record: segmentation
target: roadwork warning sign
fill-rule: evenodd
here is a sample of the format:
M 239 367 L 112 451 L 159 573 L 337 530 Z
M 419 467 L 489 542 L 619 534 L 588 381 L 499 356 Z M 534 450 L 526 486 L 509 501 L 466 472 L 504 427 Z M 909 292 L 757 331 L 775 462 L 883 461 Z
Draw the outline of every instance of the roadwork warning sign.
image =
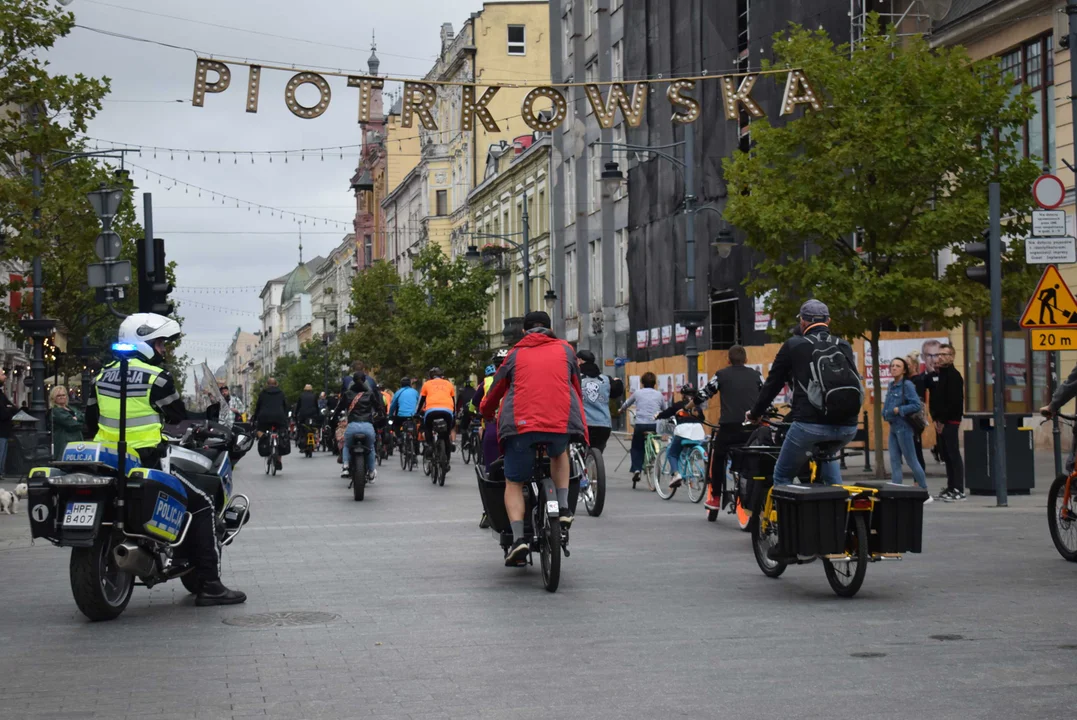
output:
M 1062 278 L 1055 265 L 1048 265 L 1045 270 L 1031 297 L 1021 318 L 1020 325 L 1024 328 L 1077 328 L 1077 300 Z

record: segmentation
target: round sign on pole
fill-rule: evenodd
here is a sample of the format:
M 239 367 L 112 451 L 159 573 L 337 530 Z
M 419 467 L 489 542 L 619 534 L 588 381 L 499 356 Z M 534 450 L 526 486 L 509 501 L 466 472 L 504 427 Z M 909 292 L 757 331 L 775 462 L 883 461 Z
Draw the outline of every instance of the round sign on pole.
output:
M 1043 209 L 1054 209 L 1062 205 L 1065 195 L 1065 186 L 1059 178 L 1052 174 L 1043 174 L 1033 183 L 1032 192 L 1035 200 Z

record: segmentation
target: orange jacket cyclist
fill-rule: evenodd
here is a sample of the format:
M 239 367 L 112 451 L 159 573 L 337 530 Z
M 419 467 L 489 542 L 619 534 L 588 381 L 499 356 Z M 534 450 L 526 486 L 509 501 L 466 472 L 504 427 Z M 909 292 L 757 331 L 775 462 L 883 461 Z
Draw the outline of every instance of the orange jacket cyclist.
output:
M 428 446 L 433 446 L 433 435 L 432 424 L 434 419 L 441 417 L 446 420 L 449 431 L 449 452 L 455 452 L 455 419 L 456 395 L 454 385 L 443 377 L 443 372 L 440 367 L 433 367 L 429 372 L 429 378 L 422 386 L 417 414 L 422 413 L 426 439 Z

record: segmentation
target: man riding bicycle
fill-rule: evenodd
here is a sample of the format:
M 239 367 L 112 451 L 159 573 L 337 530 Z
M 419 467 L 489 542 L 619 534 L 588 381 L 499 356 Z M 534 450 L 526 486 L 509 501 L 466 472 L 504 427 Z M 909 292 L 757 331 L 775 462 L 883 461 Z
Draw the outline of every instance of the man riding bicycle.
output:
M 389 417 L 392 422 L 397 443 L 399 444 L 405 421 L 410 421 L 414 419 L 419 401 L 419 392 L 412 387 L 410 377 L 403 377 L 400 382 L 400 387 L 392 396 L 389 406 Z
M 456 393 L 452 383 L 444 379 L 441 367 L 434 367 L 429 370 L 429 379 L 424 383 L 420 393 L 420 397 L 417 414 L 423 413 L 423 418 L 426 442 L 426 450 L 432 453 L 434 441 L 433 421 L 439 417 L 444 418 L 447 424 L 448 446 L 450 453 L 455 451 L 455 423 Z
M 286 431 L 288 424 L 288 403 L 276 379 L 271 377 L 267 381 L 267 385 L 259 395 L 253 418 L 259 438 L 265 433 L 276 429 L 282 442 L 287 438 Z M 281 459 L 277 457 L 275 464 L 278 471 L 282 469 Z
M 550 461 L 550 474 L 556 489 L 561 527 L 569 528 L 574 518 L 568 502 L 570 474 L 569 441 L 587 440 L 587 429 L 583 414 L 583 403 L 576 355 L 571 345 L 552 334 L 550 316 L 542 311 L 533 311 L 524 318 L 524 337 L 510 352 L 495 376 L 489 391 L 483 399 L 480 408 L 483 417 L 490 420 L 498 413 L 498 435 L 504 455 L 505 489 L 505 506 L 514 539 L 505 560 L 506 566 L 517 566 L 525 562 L 530 545 L 524 534 L 525 503 L 522 484 L 531 479 L 536 455 L 535 445 L 545 444 Z
M 786 419 L 791 421 L 773 471 L 773 485 L 788 484 L 792 482 L 816 446 L 822 443 L 833 443 L 842 448 L 856 436 L 858 417 L 863 400 L 863 389 L 852 349 L 847 341 L 831 336 L 829 332 L 830 317 L 828 307 L 819 300 L 809 300 L 801 306 L 799 316 L 802 335 L 792 337 L 783 344 L 775 358 L 769 374 L 747 419 L 757 423 L 764 415 L 771 403 L 787 383 L 793 390 L 791 410 Z M 835 484 L 841 481 L 838 460 L 819 463 L 817 478 L 824 484 Z

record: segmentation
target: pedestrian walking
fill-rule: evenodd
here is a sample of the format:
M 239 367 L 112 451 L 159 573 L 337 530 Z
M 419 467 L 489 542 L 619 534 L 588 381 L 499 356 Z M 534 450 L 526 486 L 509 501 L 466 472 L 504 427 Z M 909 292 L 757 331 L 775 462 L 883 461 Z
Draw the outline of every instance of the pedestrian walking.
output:
M 910 467 L 916 484 L 926 490 L 927 486 L 924 469 L 916 457 L 913 441 L 914 431 L 909 419 L 913 415 L 922 412 L 923 406 L 914 385 L 908 378 L 910 366 L 907 360 L 902 358 L 894 358 L 891 362 L 891 383 L 884 402 L 883 412 L 884 420 L 890 424 L 889 449 L 892 482 L 901 484 L 903 479 L 902 458 Z M 932 501 L 929 494 L 928 502 Z
M 5 473 L 6 461 L 9 440 L 13 428 L 12 419 L 18 410 L 8 398 L 3 389 L 3 385 L 7 379 L 7 373 L 0 368 L 0 477 Z
M 921 404 L 922 408 L 926 408 L 927 398 L 927 372 L 921 368 L 919 352 L 915 351 L 906 358 L 909 375 L 908 379 L 912 382 Z M 912 427 L 914 447 L 917 460 L 926 473 L 926 464 L 923 454 L 922 437 L 925 427 L 918 428 Z
M 947 502 L 966 500 L 964 490 L 964 465 L 959 442 L 959 431 L 964 411 L 964 388 L 962 375 L 953 365 L 955 354 L 953 346 L 948 344 L 940 344 L 936 362 L 936 371 L 929 377 L 928 388 L 930 413 L 941 445 L 941 454 L 947 471 L 947 488 L 937 497 Z
M 639 481 L 643 468 L 645 455 L 645 441 L 647 434 L 655 432 L 657 428 L 655 417 L 665 406 L 664 396 L 656 389 L 657 377 L 654 372 L 647 372 L 641 378 L 641 387 L 630 396 L 620 408 L 621 413 L 634 405 L 636 409 L 636 421 L 633 426 L 633 433 L 630 451 L 633 486 Z

